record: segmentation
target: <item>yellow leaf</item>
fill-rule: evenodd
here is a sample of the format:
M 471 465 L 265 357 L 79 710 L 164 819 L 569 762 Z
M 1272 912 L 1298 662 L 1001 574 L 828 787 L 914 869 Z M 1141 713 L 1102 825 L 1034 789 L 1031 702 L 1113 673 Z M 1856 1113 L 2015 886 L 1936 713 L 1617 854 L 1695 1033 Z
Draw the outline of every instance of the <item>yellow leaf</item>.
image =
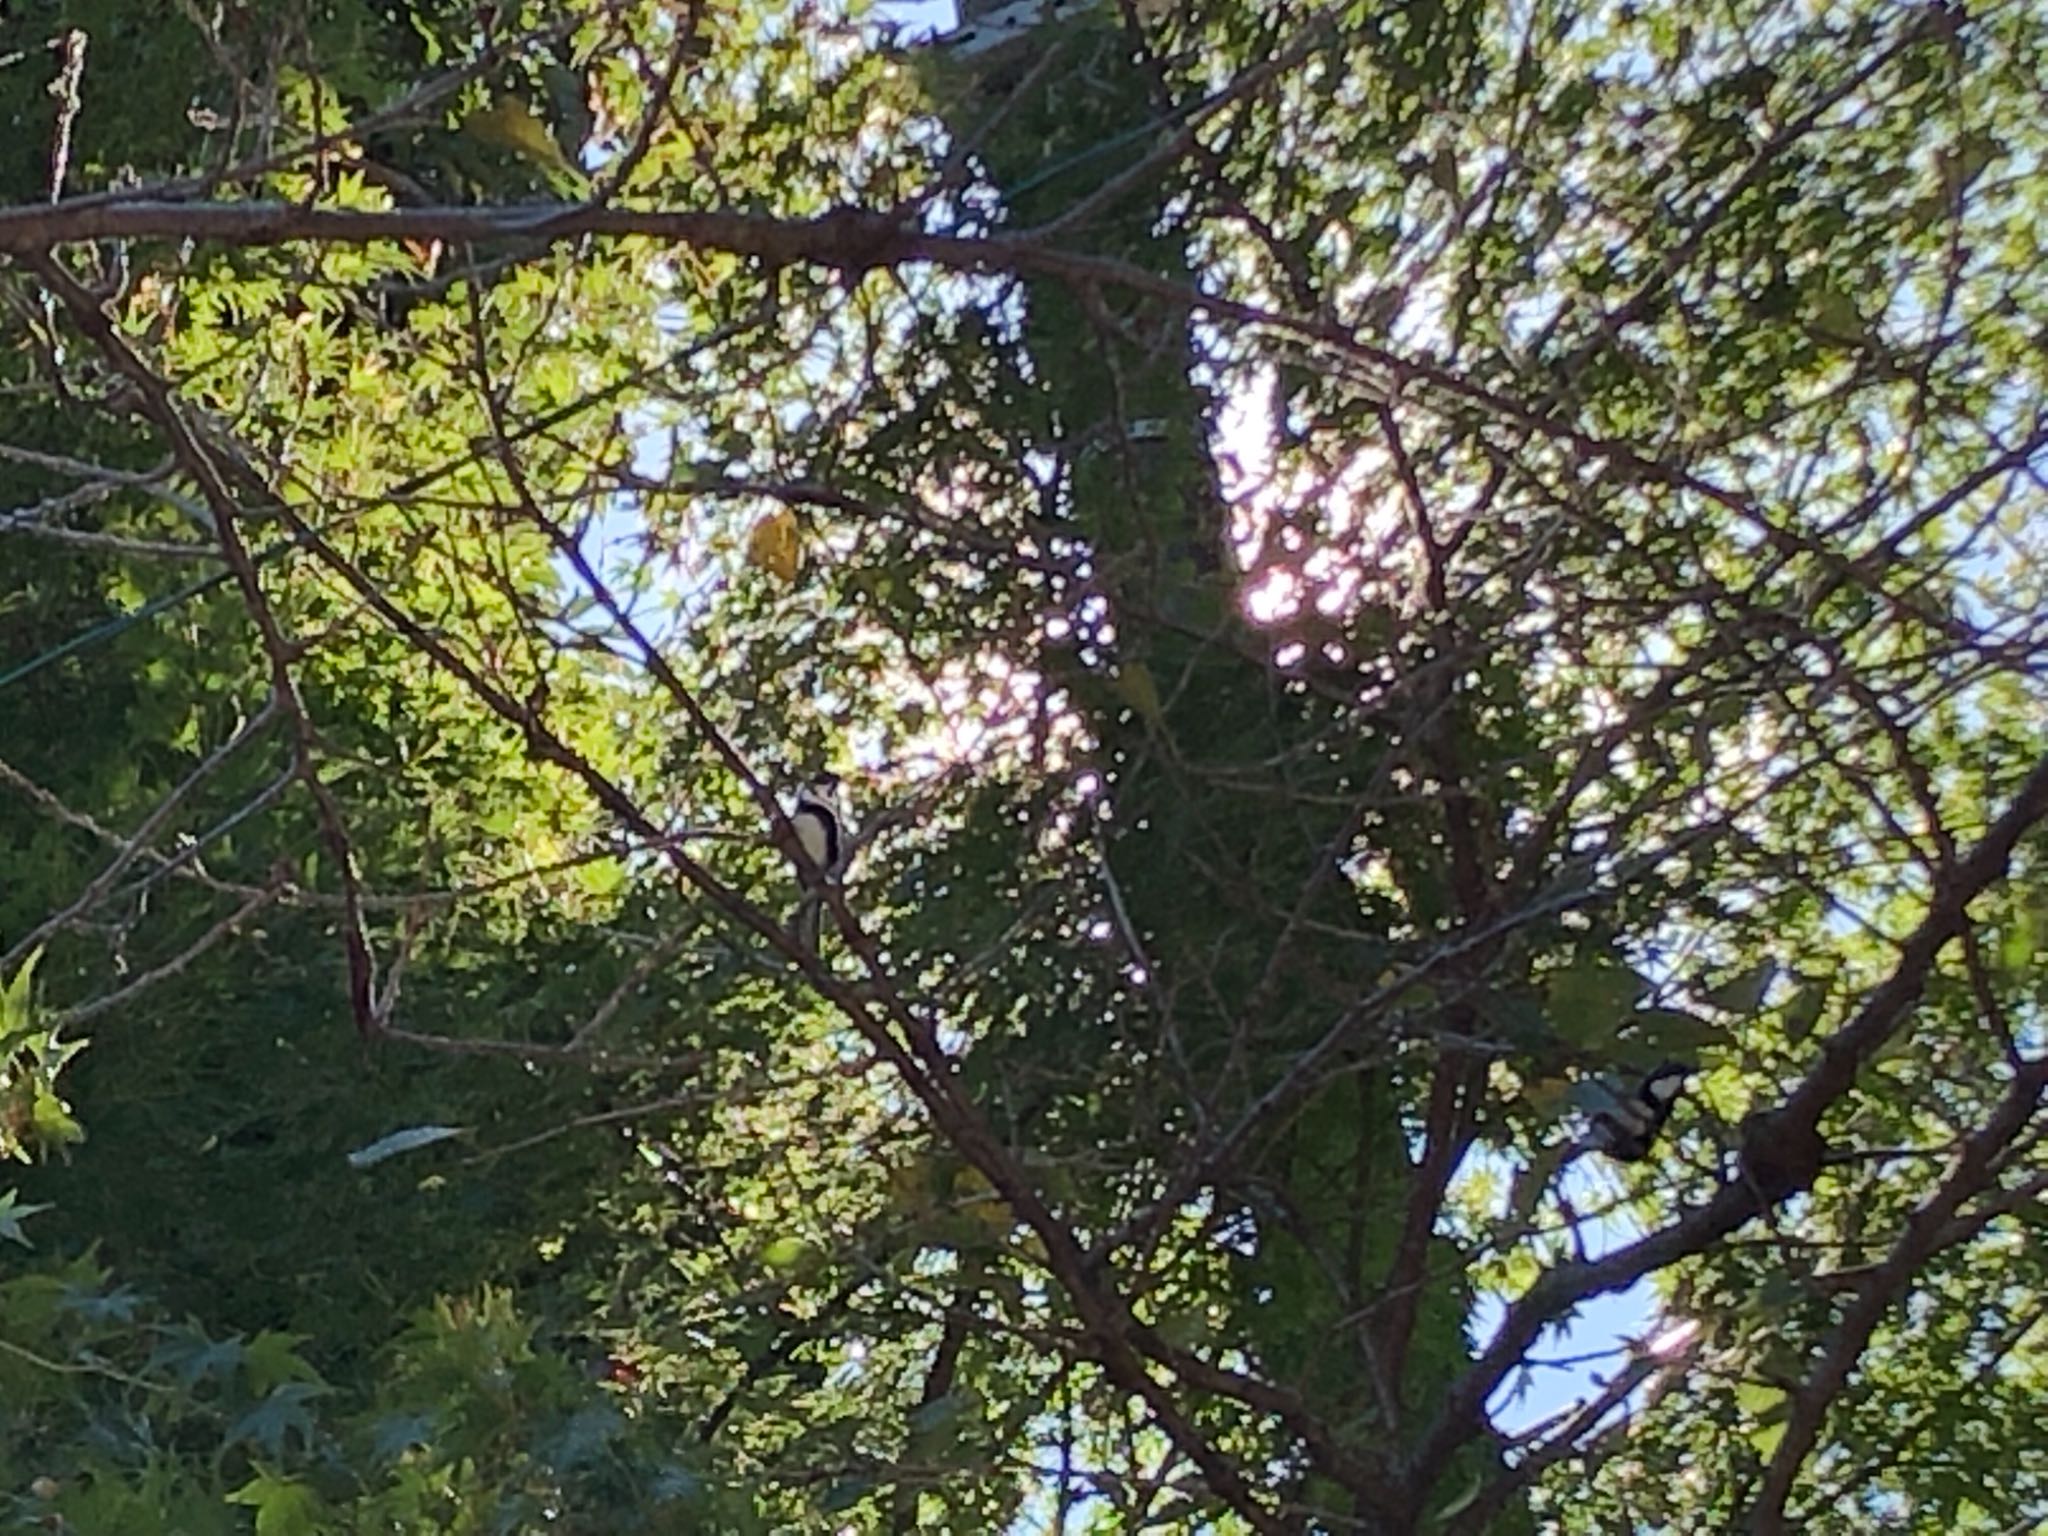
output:
M 970 1165 L 965 1165 L 955 1170 L 951 1180 L 952 1197 L 959 1203 L 997 1198 L 997 1193 L 992 1183 L 982 1171 Z
M 955 1203 L 977 1220 L 994 1229 L 1006 1231 L 1015 1224 L 1007 1204 L 984 1174 L 978 1169 L 969 1166 L 961 1169 L 953 1178 L 952 1187 Z
M 767 1268 L 780 1271 L 813 1269 L 825 1257 L 824 1250 L 800 1237 L 785 1236 L 769 1242 L 760 1254 L 761 1261 Z
M 580 169 L 570 160 L 542 120 L 525 101 L 514 94 L 495 97 L 489 106 L 473 112 L 464 118 L 462 128 L 482 143 L 519 155 L 575 179 L 583 178 Z
M 747 543 L 747 562 L 749 566 L 767 571 L 785 584 L 795 580 L 801 564 L 800 525 L 794 512 L 786 507 L 762 517 L 751 530 Z
M 1120 666 L 1113 683 L 1116 694 L 1135 711 L 1141 721 L 1150 726 L 1163 724 L 1163 707 L 1156 682 L 1150 670 L 1142 662 L 1128 661 Z
M 933 1208 L 932 1170 L 928 1162 L 916 1161 L 908 1164 L 891 1166 L 887 1178 L 891 1206 L 898 1210 L 918 1214 L 928 1213 Z
M 1523 1087 L 1523 1099 L 1536 1116 L 1546 1120 L 1553 1119 L 1562 1114 L 1567 1104 L 1568 1081 L 1561 1078 L 1531 1080 Z

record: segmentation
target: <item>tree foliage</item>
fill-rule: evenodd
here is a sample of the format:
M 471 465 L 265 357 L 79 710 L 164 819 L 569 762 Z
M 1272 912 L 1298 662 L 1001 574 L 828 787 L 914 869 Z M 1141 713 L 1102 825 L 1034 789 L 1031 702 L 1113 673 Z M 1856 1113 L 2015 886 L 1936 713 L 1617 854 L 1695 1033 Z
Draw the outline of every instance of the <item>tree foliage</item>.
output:
M 2044 24 L 2032 7 L 1531 4 L 1066 6 L 1005 42 L 1008 8 L 971 4 L 952 44 L 816 5 L 313 3 L 218 10 L 63 1 L 9 18 L 0 52 L 0 549 L 0 840 L 0 1148 L 22 1165 L 0 1203 L 0 1493 L 10 1519 L 84 1531 L 633 1530 L 2004 1531 L 2048 1514 L 2048 1444 L 2039 1427 L 2047 727 L 2043 691 Z M 858 851 L 814 953 L 794 940 L 784 790 L 823 766 L 850 780 Z M 1692 1087 L 1643 1161 L 1593 1151 L 1585 1117 L 1673 1059 Z M 1589 1302 L 1619 1291 L 1642 1325 L 1531 1413 Z

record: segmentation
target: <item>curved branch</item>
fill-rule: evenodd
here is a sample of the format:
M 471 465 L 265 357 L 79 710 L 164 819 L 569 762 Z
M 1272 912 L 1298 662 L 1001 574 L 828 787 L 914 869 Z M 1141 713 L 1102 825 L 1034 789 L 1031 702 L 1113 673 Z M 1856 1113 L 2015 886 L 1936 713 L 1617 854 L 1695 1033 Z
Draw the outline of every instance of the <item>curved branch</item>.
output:
M 1785 1529 L 1785 1508 L 1799 1471 L 1816 1442 L 1827 1413 L 1885 1314 L 1899 1301 L 1922 1264 L 1958 1231 L 1954 1218 L 1964 1203 L 1994 1180 L 1997 1159 L 2038 1109 L 2044 1087 L 2048 1087 L 2048 1056 L 2026 1063 L 1983 1127 L 1967 1139 L 1954 1170 L 1930 1198 L 1915 1211 L 1885 1260 L 1863 1280 L 1855 1301 L 1847 1309 L 1803 1384 L 1793 1393 L 1787 1428 L 1768 1467 L 1747 1525 L 1752 1536 L 1780 1536 Z
M 1868 996 L 1858 1014 L 1824 1044 L 1821 1061 L 1781 1107 L 1753 1115 L 1742 1125 L 1742 1177 L 1724 1185 L 1711 1200 L 1666 1227 L 1599 1259 L 1565 1264 L 1546 1273 L 1509 1309 L 1493 1341 L 1469 1370 L 1453 1384 L 1437 1420 L 1413 1458 L 1409 1474 L 1418 1487 L 1428 1487 L 1451 1456 L 1478 1430 L 1488 1397 L 1543 1329 L 1592 1296 L 1623 1288 L 1641 1277 L 1692 1255 L 1809 1186 L 1822 1163 L 1818 1124 L 1823 1113 L 1850 1090 L 1862 1068 L 1906 1020 L 1928 983 L 1938 954 L 1965 928 L 1969 901 L 2003 878 L 2020 837 L 2048 815 L 2048 758 L 2037 765 L 1984 837 L 1935 889 L 1925 919 L 1902 947 L 1893 973 Z

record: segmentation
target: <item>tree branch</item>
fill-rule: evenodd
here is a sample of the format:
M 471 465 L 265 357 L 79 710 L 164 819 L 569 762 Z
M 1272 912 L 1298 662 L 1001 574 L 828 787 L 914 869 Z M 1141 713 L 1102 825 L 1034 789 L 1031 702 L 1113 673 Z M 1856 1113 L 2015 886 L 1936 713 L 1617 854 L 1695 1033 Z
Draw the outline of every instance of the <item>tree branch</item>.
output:
M 1864 1281 L 1802 1385 L 1792 1394 L 1787 1428 L 1770 1462 L 1748 1520 L 1750 1536 L 1782 1536 L 1787 1505 L 1797 1474 L 1816 1442 L 1828 1410 L 1885 1314 L 1895 1305 L 1927 1258 L 1940 1248 L 1961 1206 L 1995 1178 L 1994 1161 L 2034 1115 L 2048 1081 L 2048 1056 L 2025 1064 L 1984 1125 L 1967 1139 L 1951 1174 L 1913 1214 L 1885 1260 Z
M 2005 876 L 2013 849 L 2024 834 L 2048 815 L 2048 758 L 2031 771 L 2006 810 L 1933 893 L 1925 918 L 1903 946 L 1892 974 L 1869 994 L 1859 1012 L 1823 1045 L 1821 1061 L 1781 1107 L 1753 1114 L 1742 1126 L 1741 1177 L 1721 1187 L 1712 1199 L 1668 1226 L 1600 1259 L 1566 1264 L 1546 1272 L 1508 1311 L 1494 1340 L 1450 1390 L 1438 1418 L 1412 1460 L 1410 1475 L 1418 1489 L 1428 1487 L 1450 1456 L 1477 1431 L 1487 1397 L 1545 1327 L 1594 1295 L 1613 1291 L 1704 1248 L 1809 1185 L 1820 1164 L 1819 1118 L 1853 1085 L 1862 1068 L 1908 1017 L 1927 985 L 1937 957 L 1966 925 L 1968 903 Z
M 153 847 L 155 838 L 191 791 L 219 770 L 237 751 L 262 735 L 282 710 L 274 692 L 262 710 L 205 758 L 162 798 L 133 834 L 119 841 L 116 855 L 67 907 L 44 921 L 0 955 L 0 974 L 12 974 L 19 962 L 52 935 L 89 910 L 106 895 L 135 860 Z M 4 777 L 38 790 L 16 771 L 6 767 Z
M 343 903 L 342 931 L 348 966 L 348 995 L 358 1032 L 368 1039 L 378 1027 L 374 1006 L 374 965 L 366 936 L 353 851 L 336 798 L 320 777 L 317 761 L 318 735 L 298 689 L 291 665 L 295 653 L 263 591 L 258 569 L 237 527 L 241 509 L 213 457 L 189 427 L 167 383 L 133 351 L 92 296 L 49 254 L 31 252 L 23 258 L 109 363 L 135 387 L 144 411 L 166 437 L 179 464 L 200 488 L 214 517 L 221 550 L 255 623 L 269 662 L 274 697 L 292 723 L 298 773 L 313 798 L 324 841 L 337 866 Z

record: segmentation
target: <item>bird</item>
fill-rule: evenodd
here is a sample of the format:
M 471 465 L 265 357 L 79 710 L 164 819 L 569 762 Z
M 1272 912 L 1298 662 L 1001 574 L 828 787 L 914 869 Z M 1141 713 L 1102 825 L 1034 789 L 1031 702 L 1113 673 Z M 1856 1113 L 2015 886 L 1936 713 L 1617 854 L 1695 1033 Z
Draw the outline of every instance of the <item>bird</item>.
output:
M 806 949 L 815 952 L 821 935 L 823 914 L 820 893 L 822 885 L 843 873 L 847 851 L 839 791 L 841 779 L 835 774 L 824 771 L 799 788 L 789 817 L 798 845 L 812 869 L 799 864 L 798 873 L 804 894 L 792 924 L 792 937 Z
M 1627 1096 L 1610 1096 L 1608 1104 L 1591 1112 L 1591 1126 L 1586 1145 L 1622 1162 L 1638 1162 L 1647 1157 L 1683 1091 L 1691 1069 L 1683 1063 L 1667 1061 L 1650 1070 Z

